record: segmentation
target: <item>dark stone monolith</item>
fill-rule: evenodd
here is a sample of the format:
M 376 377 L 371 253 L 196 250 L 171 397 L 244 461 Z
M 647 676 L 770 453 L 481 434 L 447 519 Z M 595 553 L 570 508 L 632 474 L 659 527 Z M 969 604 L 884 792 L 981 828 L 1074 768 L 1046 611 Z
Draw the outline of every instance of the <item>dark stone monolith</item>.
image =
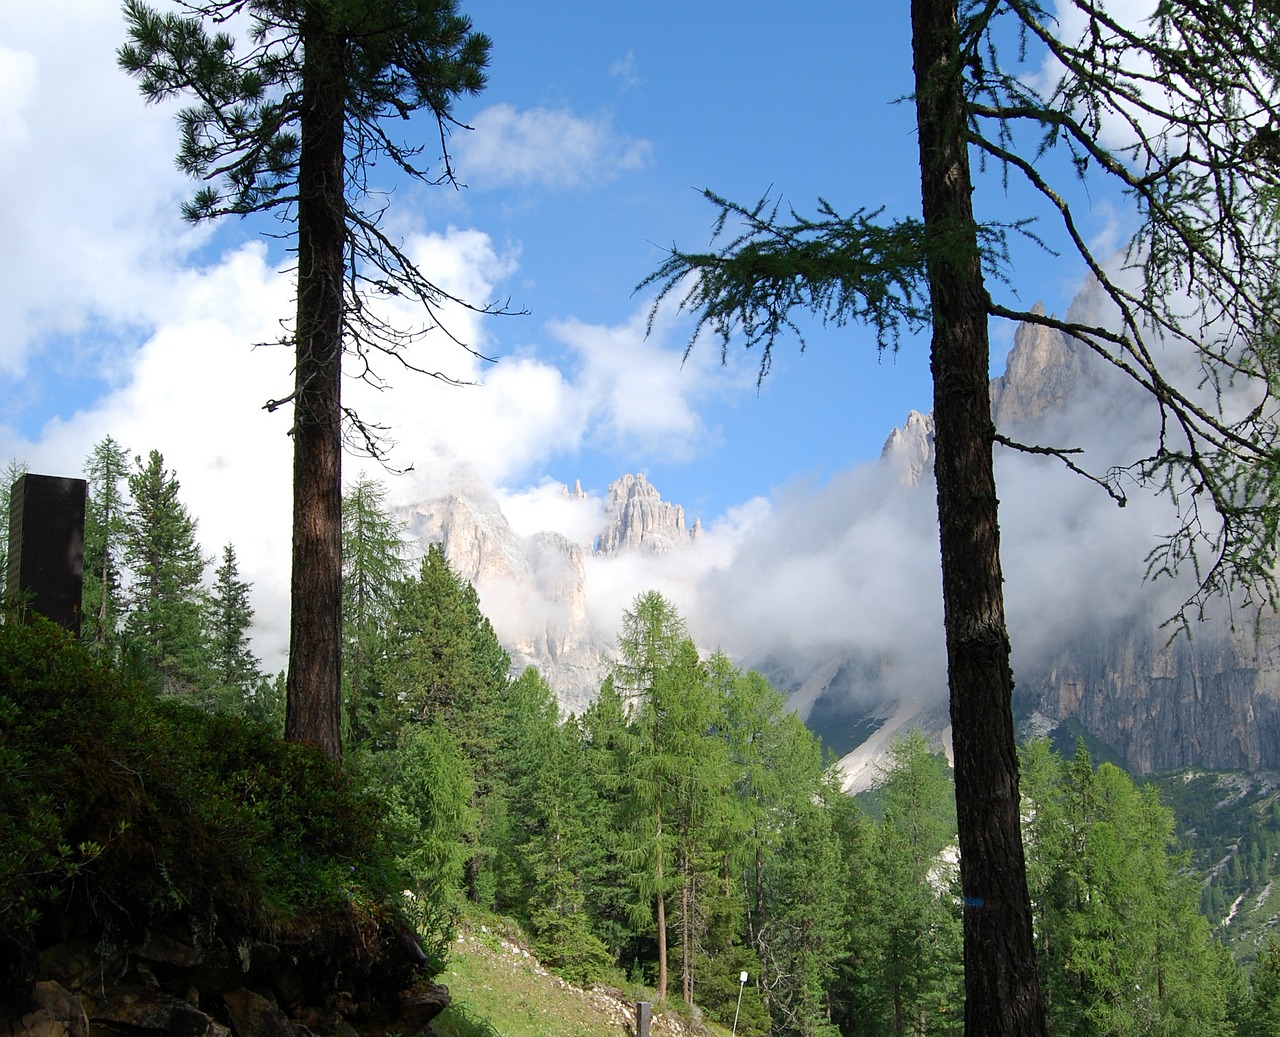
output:
M 85 480 L 26 473 L 12 485 L 10 500 L 7 584 L 7 595 L 22 602 L 25 611 L 38 613 L 79 635 L 81 625 L 84 537 L 87 485 Z

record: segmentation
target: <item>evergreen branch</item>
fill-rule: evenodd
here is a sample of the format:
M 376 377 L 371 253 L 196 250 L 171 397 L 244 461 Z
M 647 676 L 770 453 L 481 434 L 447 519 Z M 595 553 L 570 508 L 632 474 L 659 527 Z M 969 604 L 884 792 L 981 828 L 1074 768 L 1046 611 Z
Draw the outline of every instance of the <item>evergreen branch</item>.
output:
M 1074 462 L 1069 455 L 1082 454 L 1083 448 L 1056 448 L 1037 445 L 1028 445 L 1014 440 L 996 431 L 993 435 L 993 441 L 1013 450 L 1028 454 L 1050 456 L 1056 458 L 1064 464 L 1068 469 L 1100 487 L 1114 500 L 1119 507 L 1126 507 L 1127 497 L 1118 487 L 1108 480 L 1094 475 Z

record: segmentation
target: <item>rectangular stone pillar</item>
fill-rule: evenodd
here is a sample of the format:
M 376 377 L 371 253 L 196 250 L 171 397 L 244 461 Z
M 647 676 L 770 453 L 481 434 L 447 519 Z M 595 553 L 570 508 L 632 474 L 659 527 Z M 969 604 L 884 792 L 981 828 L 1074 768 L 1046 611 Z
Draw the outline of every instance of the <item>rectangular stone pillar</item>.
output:
M 7 584 L 7 595 L 21 595 L 27 607 L 79 635 L 81 625 L 84 537 L 87 485 L 86 480 L 29 474 L 20 477 L 12 486 L 10 500 Z
M 642 1001 L 636 1002 L 636 1037 L 649 1037 L 652 1011 L 652 1006 L 650 1002 Z

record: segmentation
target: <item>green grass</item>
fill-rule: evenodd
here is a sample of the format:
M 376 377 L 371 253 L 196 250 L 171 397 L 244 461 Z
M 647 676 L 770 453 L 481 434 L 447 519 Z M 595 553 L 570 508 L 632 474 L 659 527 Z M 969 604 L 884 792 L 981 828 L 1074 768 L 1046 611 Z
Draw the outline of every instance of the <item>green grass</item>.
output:
M 599 986 L 583 991 L 549 972 L 516 939 L 501 935 L 495 923 L 472 920 L 465 926 L 458 940 L 452 945 L 447 968 L 435 980 L 448 986 L 454 1002 L 431 1026 L 442 1037 L 629 1037 L 634 1031 L 636 1000 L 652 998 L 652 991 L 632 989 L 625 991 Z M 669 1010 L 660 1014 L 656 1004 L 650 1033 L 658 1037 L 699 1033 L 722 1037 L 729 1031 L 709 1023 L 700 1030 L 691 1029 L 672 1002 Z

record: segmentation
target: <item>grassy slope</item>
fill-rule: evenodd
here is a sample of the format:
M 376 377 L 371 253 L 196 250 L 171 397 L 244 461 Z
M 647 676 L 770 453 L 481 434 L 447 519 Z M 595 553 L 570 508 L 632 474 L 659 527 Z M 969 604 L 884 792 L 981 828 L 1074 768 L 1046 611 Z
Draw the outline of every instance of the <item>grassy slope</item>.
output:
M 500 1037 L 627 1037 L 634 1032 L 636 1000 L 653 994 L 642 990 L 627 992 L 599 986 L 584 991 L 551 974 L 521 945 L 480 924 L 466 926 L 451 950 L 447 970 L 436 979 L 448 986 L 455 1002 L 432 1026 L 441 1037 L 482 1037 L 496 1033 Z M 655 1011 L 650 1032 L 656 1037 L 682 1037 L 695 1032 L 721 1036 L 729 1032 L 710 1023 L 696 1032 L 674 1010 L 660 1014 Z

